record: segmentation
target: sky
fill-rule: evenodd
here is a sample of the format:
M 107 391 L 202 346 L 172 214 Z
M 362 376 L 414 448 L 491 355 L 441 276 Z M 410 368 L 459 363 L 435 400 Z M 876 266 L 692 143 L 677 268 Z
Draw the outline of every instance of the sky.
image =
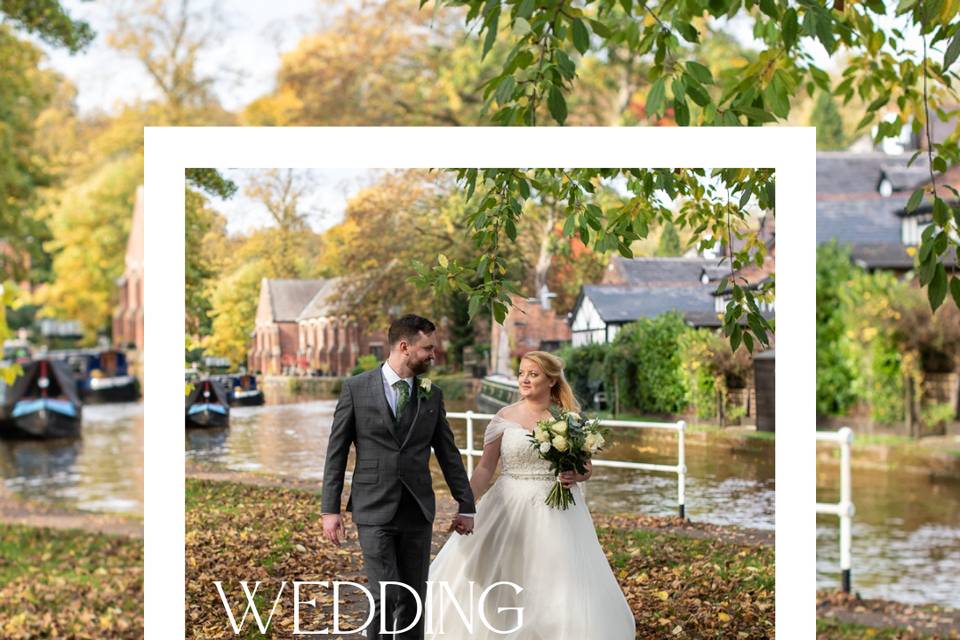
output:
M 380 171 L 363 167 L 362 169 L 308 169 L 302 170 L 314 184 L 313 194 L 303 202 L 302 210 L 309 213 L 308 223 L 315 232 L 322 232 L 342 221 L 348 199 L 373 181 Z M 213 207 L 226 216 L 228 234 L 244 233 L 256 228 L 272 225 L 270 217 L 261 204 L 246 195 L 244 190 L 249 174 L 258 170 L 246 169 L 221 169 L 222 173 L 236 183 L 239 188 L 236 194 L 228 200 L 213 198 Z
M 292 50 L 304 35 L 313 31 L 323 14 L 323 4 L 317 0 L 229 0 L 218 2 L 207 0 L 193 0 L 199 11 L 215 5 L 223 19 L 219 28 L 222 35 L 204 58 L 203 70 L 213 71 L 228 67 L 243 71 L 240 83 L 222 82 L 217 88 L 217 93 L 225 107 L 231 110 L 238 109 L 272 89 L 282 52 Z M 72 55 L 64 50 L 42 45 L 49 57 L 49 66 L 65 74 L 78 88 L 78 107 L 82 113 L 98 110 L 111 111 L 116 103 L 154 96 L 156 92 L 150 79 L 135 60 L 124 57 L 106 44 L 106 35 L 111 29 L 111 7 L 118 4 L 135 6 L 148 0 L 101 0 L 94 2 L 63 0 L 63 5 L 73 17 L 89 22 L 97 33 L 97 38 L 84 52 Z M 167 0 L 168 4 L 177 5 L 171 0 Z

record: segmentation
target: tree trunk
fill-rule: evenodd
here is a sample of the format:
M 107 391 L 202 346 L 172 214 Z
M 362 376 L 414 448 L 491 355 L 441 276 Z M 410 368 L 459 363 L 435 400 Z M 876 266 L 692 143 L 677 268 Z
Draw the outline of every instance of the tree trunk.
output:
M 534 296 L 539 296 L 542 287 L 546 285 L 548 272 L 552 263 L 552 257 L 549 251 L 549 246 L 553 236 L 553 230 L 556 225 L 558 217 L 557 211 L 552 203 L 546 205 L 547 215 L 540 236 L 541 240 L 540 242 L 537 262 L 535 268 L 534 291 L 532 292 Z

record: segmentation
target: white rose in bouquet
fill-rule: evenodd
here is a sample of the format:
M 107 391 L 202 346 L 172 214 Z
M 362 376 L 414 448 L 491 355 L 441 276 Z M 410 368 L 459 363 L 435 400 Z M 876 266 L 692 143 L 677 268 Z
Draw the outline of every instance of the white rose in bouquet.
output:
M 552 443 L 553 447 L 562 452 L 567 450 L 568 446 L 567 441 L 565 437 L 561 435 L 556 435 L 553 439 Z
M 543 443 L 550 441 L 550 436 L 548 432 L 544 429 L 539 426 L 535 428 L 534 433 L 535 438 L 538 442 Z
M 551 429 L 554 433 L 562 435 L 567 433 L 567 424 L 566 420 L 558 420 L 551 425 Z
M 599 446 L 598 439 L 598 434 L 591 433 L 586 436 L 582 449 L 591 453 L 595 453 Z
M 551 443 L 548 441 L 544 442 L 542 442 L 539 447 L 540 452 L 544 454 L 548 453 L 551 447 Z

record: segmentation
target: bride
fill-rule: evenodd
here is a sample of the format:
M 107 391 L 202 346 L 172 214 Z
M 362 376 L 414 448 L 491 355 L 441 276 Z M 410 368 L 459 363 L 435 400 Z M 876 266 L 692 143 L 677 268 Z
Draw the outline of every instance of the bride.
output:
M 475 496 L 484 498 L 478 503 L 473 536 L 451 536 L 429 567 L 431 621 L 425 637 L 455 639 L 581 640 L 586 639 L 625 640 L 635 638 L 635 619 L 602 550 L 579 483 L 591 477 L 592 467 L 585 476 L 573 471 L 561 473 L 558 480 L 571 489 L 576 503 L 565 510 L 554 509 L 543 502 L 556 479 L 547 462 L 541 459 L 526 437 L 540 419 L 551 418 L 548 408 L 553 404 L 573 412 L 580 409 L 563 374 L 563 360 L 549 353 L 536 351 L 525 354 L 518 370 L 520 401 L 501 409 L 486 426 L 482 456 L 469 482 Z M 511 586 L 487 587 L 506 580 L 523 588 L 518 595 Z M 477 603 L 486 588 L 481 617 Z M 502 474 L 492 483 L 498 461 Z

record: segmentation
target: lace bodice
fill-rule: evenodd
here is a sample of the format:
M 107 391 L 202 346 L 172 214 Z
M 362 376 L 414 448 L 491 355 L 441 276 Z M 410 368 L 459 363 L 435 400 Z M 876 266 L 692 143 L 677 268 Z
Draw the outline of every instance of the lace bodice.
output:
M 520 479 L 538 479 L 554 481 L 556 476 L 551 472 L 549 463 L 541 458 L 532 446 L 528 436 L 530 432 L 520 424 L 505 419 L 498 415 L 491 419 L 485 437 L 485 443 L 502 434 L 500 442 L 500 455 L 501 473 L 505 476 Z

